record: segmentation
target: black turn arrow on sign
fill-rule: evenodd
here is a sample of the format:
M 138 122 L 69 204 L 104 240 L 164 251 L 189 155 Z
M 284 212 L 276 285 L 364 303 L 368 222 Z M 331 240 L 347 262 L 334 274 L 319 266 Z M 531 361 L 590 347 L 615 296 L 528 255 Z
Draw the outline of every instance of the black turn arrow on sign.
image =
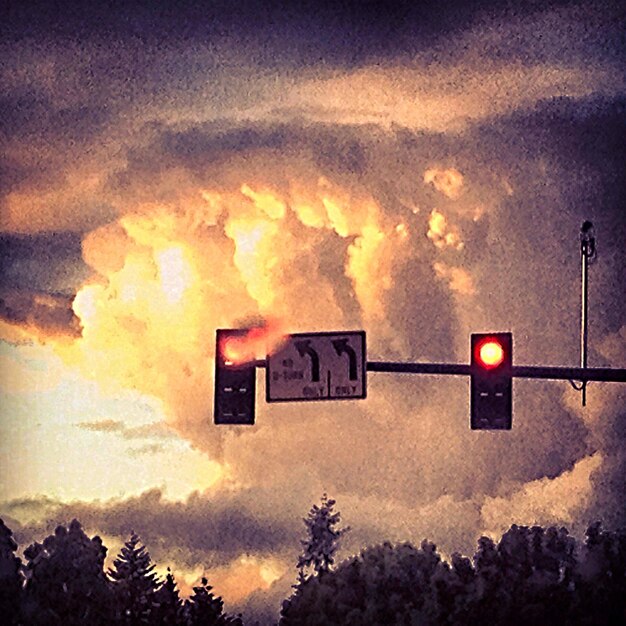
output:
M 340 339 L 332 340 L 332 344 L 338 356 L 340 356 L 344 353 L 348 355 L 349 363 L 349 380 L 357 380 L 357 358 L 355 350 L 350 346 L 348 344 L 348 338 L 342 338 Z
M 311 360 L 311 382 L 320 382 L 320 369 L 319 356 L 316 350 L 311 347 L 311 340 L 306 340 L 296 341 L 295 346 L 300 356 L 304 358 L 305 354 L 309 356 Z

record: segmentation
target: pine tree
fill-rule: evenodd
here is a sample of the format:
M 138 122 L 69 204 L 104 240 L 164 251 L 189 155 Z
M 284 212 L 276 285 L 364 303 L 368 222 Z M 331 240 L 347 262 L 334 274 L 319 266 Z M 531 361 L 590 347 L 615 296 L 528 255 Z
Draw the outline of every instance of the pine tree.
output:
M 132 624 L 148 623 L 154 606 L 155 598 L 155 593 L 159 585 L 150 556 L 145 547 L 139 544 L 139 536 L 132 531 L 130 538 L 125 544 L 114 563 L 114 569 L 109 571 L 109 575 L 114 581 L 113 587 L 117 602 L 119 616 L 123 623 Z
M 161 626 L 170 626 L 183 624 L 183 616 L 182 611 L 183 605 L 174 577 L 169 568 L 165 580 L 161 586 L 156 592 L 154 598 L 155 607 L 152 616 L 151 623 Z
M 188 626 L 221 626 L 226 623 L 226 619 L 223 613 L 223 602 L 220 596 L 215 597 L 212 592 L 212 588 L 204 576 L 201 580 L 201 585 L 193 588 L 193 594 L 185 603 L 185 613 Z
M 307 517 L 303 519 L 308 535 L 307 539 L 301 541 L 303 552 L 298 558 L 297 565 L 299 572 L 299 582 L 305 580 L 304 571 L 313 569 L 315 573 L 327 572 L 334 563 L 334 556 L 339 546 L 340 539 L 350 528 L 336 528 L 341 519 L 340 513 L 334 511 L 335 500 L 330 499 L 325 492 L 321 499 L 321 506 L 313 505 Z
M 19 611 L 23 579 L 20 572 L 21 564 L 21 560 L 15 556 L 17 545 L 12 536 L 12 532 L 4 523 L 0 518 L 0 615 L 2 615 L 4 621 L 10 625 L 18 623 Z

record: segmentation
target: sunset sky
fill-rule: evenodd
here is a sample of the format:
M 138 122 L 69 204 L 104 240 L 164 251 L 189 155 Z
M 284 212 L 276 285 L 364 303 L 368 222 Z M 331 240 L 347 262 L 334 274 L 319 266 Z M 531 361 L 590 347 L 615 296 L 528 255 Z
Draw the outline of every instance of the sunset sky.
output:
M 563 524 L 580 535 L 592 519 L 623 526 L 626 467 L 625 385 L 591 383 L 585 410 L 568 382 L 515 380 L 513 431 L 477 432 L 469 429 L 469 380 L 462 378 L 369 373 L 366 401 L 265 404 L 264 372 L 258 371 L 255 427 L 217 427 L 212 424 L 215 329 L 269 323 L 285 332 L 366 330 L 368 359 L 468 363 L 470 332 L 512 331 L 515 364 L 576 366 L 579 362 L 580 224 L 592 219 L 598 239 L 598 259 L 590 268 L 590 366 L 626 367 L 626 289 L 624 9 L 621 2 L 301 2 L 221 1 L 175 3 L 9 3 L 0 16 L 0 514 L 23 547 L 77 516 L 89 534 L 101 534 L 112 557 L 134 528 L 163 572 L 170 565 L 185 591 L 205 573 L 230 610 L 255 615 L 276 613 L 292 582 L 304 526 L 301 519 L 326 490 L 352 529 L 344 538 L 342 557 L 384 540 L 433 540 L 444 554 L 471 553 L 480 534 L 498 535 L 512 524 Z

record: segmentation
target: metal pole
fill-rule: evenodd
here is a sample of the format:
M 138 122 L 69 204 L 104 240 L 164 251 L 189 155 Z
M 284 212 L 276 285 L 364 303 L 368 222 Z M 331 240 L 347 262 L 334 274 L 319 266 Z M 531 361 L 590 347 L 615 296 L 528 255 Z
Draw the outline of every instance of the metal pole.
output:
M 587 247 L 586 241 L 583 241 L 581 248 L 582 279 L 581 324 L 581 363 L 580 367 L 584 369 L 587 365 L 587 335 L 588 331 L 587 324 L 588 292 L 588 259 L 586 251 Z M 586 394 L 587 382 L 583 380 L 581 385 L 582 399 L 582 407 L 586 406 Z
M 523 378 L 614 382 L 626 382 L 626 369 L 610 368 L 575 368 L 551 366 L 518 366 L 512 365 L 510 375 L 515 378 Z M 442 375 L 471 375 L 473 370 L 470 364 L 428 363 L 392 362 L 380 361 L 367 361 L 365 369 L 369 372 L 375 372 Z
M 511 366 L 511 377 L 518 378 L 564 380 L 575 380 L 626 383 L 626 368 L 573 368 L 553 366 L 515 366 Z M 470 364 L 403 362 L 373 361 L 366 361 L 366 370 L 370 372 L 467 376 L 472 375 L 472 368 Z M 253 362 L 254 366 L 258 368 L 267 368 L 267 360 L 260 359 Z
M 588 345 L 588 268 L 589 260 L 595 256 L 595 239 L 593 226 L 592 222 L 586 220 L 582 225 L 580 234 L 581 248 L 581 267 L 582 265 L 581 287 L 581 369 L 586 369 L 587 365 Z M 583 380 L 580 387 L 582 394 L 582 407 L 586 406 L 586 397 L 587 381 Z

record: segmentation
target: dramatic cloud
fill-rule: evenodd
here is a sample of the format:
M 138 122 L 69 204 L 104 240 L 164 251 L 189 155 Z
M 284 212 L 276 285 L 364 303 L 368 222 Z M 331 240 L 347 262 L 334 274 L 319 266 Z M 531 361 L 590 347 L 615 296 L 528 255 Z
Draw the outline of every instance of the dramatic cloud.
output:
M 0 299 L 0 319 L 10 324 L 19 325 L 32 329 L 33 333 L 36 337 L 39 331 L 43 332 L 44 336 L 57 334 L 79 336 L 78 320 L 71 308 L 73 297 L 55 295 L 44 292 L 30 292 L 23 290 L 5 290 Z
M 21 549 L 51 533 L 60 522 L 65 524 L 77 517 L 89 534 L 99 534 L 108 548 L 107 566 L 111 566 L 113 560 L 134 529 L 139 533 L 161 575 L 165 575 L 166 566 L 173 568 L 182 593 L 189 595 L 200 577 L 205 574 L 230 606 L 237 603 L 254 591 L 266 589 L 293 566 L 289 558 L 292 546 L 298 543 L 299 530 L 291 519 L 285 524 L 280 523 L 270 511 L 261 512 L 247 493 L 218 492 L 204 496 L 195 493 L 183 502 L 173 502 L 164 499 L 158 490 L 152 490 L 136 498 L 98 503 L 63 503 L 49 499 L 28 499 L 3 504 L 3 517 L 12 529 Z
M 626 518 L 624 511 L 624 479 L 626 475 L 626 455 L 625 451 L 626 429 L 626 392 L 620 384 L 601 384 L 589 383 L 588 388 L 588 406 L 583 408 L 577 393 L 571 388 L 563 395 L 563 403 L 570 413 L 582 419 L 589 431 L 589 449 L 601 451 L 602 464 L 591 476 L 593 488 L 589 504 L 583 517 L 591 518 L 595 515 L 601 515 L 607 524 L 617 526 L 624 525 Z M 598 347 L 600 354 L 606 357 L 607 353 L 612 357 L 608 362 L 623 367 L 626 362 L 626 339 L 623 325 L 617 332 L 607 335 Z
M 259 134 L 203 125 L 176 130 L 162 127 L 112 182 L 135 208 L 117 220 L 83 237 L 83 256 L 95 273 L 77 292 L 72 307 L 82 329 L 78 341 L 57 347 L 64 360 L 104 384 L 126 385 L 165 400 L 169 424 L 199 447 L 224 459 L 243 482 L 263 480 L 256 471 L 259 457 L 271 471 L 265 475 L 271 484 L 292 483 L 296 474 L 336 486 L 340 491 L 388 494 L 411 503 L 413 493 L 426 493 L 426 503 L 437 497 L 447 472 L 438 452 L 444 444 L 459 477 L 450 476 L 449 491 L 465 498 L 469 484 L 461 476 L 472 475 L 472 457 L 465 454 L 467 447 L 496 464 L 509 443 L 471 440 L 465 423 L 466 392 L 461 387 L 435 400 L 421 380 L 409 383 L 416 389 L 407 394 L 401 381 L 373 380 L 372 398 L 359 407 L 326 409 L 284 407 L 259 410 L 259 426 L 243 436 L 209 427 L 214 328 L 236 324 L 237 320 L 272 315 L 291 331 L 365 326 L 369 334 L 370 354 L 399 358 L 466 359 L 467 331 L 485 326 L 505 326 L 523 334 L 533 327 L 528 305 L 542 306 L 543 298 L 505 299 L 493 277 L 494 257 L 513 272 L 509 289 L 526 287 L 530 274 L 509 231 L 511 220 L 519 220 L 520 204 L 542 197 L 521 180 L 534 165 L 525 150 L 515 146 L 515 122 L 501 121 L 509 137 L 488 144 L 507 159 L 493 162 L 487 154 L 487 130 L 450 140 L 397 133 L 379 135 L 377 145 L 361 129 L 268 126 Z M 520 408 L 519 428 L 526 447 L 513 454 L 519 463 L 511 480 L 540 478 L 528 452 L 548 458 L 552 433 L 561 428 L 558 407 L 538 437 L 524 427 L 524 414 L 531 411 L 531 401 Z M 324 165 L 311 159 L 309 147 L 334 135 L 350 140 L 360 154 L 391 154 L 400 166 L 383 174 L 372 157 L 361 157 L 361 173 L 343 173 L 344 153 L 326 152 Z M 487 466 L 473 478 L 474 489 L 491 491 L 499 482 Z M 582 446 L 573 439 L 557 456 L 571 463 Z M 370 465 L 373 445 L 395 462 Z M 403 397 L 403 414 L 410 417 L 398 422 L 394 400 Z M 548 344 L 554 349 L 563 325 L 543 327 L 558 338 Z M 408 476 L 404 469 L 419 457 L 421 469 Z M 443 148 L 455 168 L 441 168 Z M 524 347 L 521 360 L 533 359 L 532 345 Z M 135 165 L 147 161 L 148 166 L 140 177 Z M 574 305 L 566 318 L 576 328 Z M 476 153 L 475 136 L 481 137 L 483 152 Z M 216 150 L 214 137 L 221 137 L 223 147 Z M 304 428 L 307 439 L 294 446 Z M 468 158 L 470 140 L 474 145 L 473 160 Z M 531 268 L 540 260 L 534 256 L 527 261 Z M 420 314 L 409 304 L 420 302 Z M 559 178 L 549 180 L 560 190 Z M 451 416 L 441 422 L 442 410 Z M 501 246 L 509 246 L 506 260 Z
M 490 330 L 512 331 L 515 364 L 578 364 L 580 257 L 578 230 L 584 218 L 593 220 L 598 236 L 599 259 L 590 267 L 590 365 L 624 367 L 624 146 L 623 16 L 617 3 L 553 3 L 546 8 L 487 2 L 481 10 L 399 2 L 370 24 L 370 9 L 355 2 L 285 10 L 276 2 L 180 6 L 180 15 L 193 18 L 183 32 L 176 19 L 130 7 L 59 14 L 16 8 L 4 23 L 8 43 L 1 43 L 0 204 L 0 369 L 7 403 L 6 441 L 20 441 L 19 402 L 59 396 L 52 419 L 105 454 L 121 441 L 130 468 L 160 462 L 191 446 L 205 469 L 181 468 L 189 484 L 177 494 L 160 487 L 130 498 L 123 483 L 110 488 L 116 500 L 64 502 L 37 496 L 36 471 L 19 473 L 3 447 L 17 495 L 1 507 L 20 542 L 32 541 L 74 517 L 118 546 L 134 527 L 160 565 L 173 564 L 187 588 L 207 569 L 222 581 L 225 596 L 256 610 L 288 592 L 305 513 L 325 490 L 336 498 L 350 532 L 342 556 L 383 540 L 436 540 L 443 552 L 471 551 L 480 532 L 498 534 L 510 524 L 564 524 L 579 532 L 594 518 L 623 524 L 624 400 L 620 385 L 590 384 L 588 408 L 566 382 L 514 380 L 514 430 L 490 434 L 469 430 L 467 379 L 371 373 L 366 401 L 265 405 L 259 393 L 255 427 L 217 427 L 212 424 L 215 328 L 260 325 L 272 333 L 365 328 L 369 359 L 468 362 L 469 333 Z M 140 423 L 127 417 L 123 404 L 69 411 L 68 377 L 98 386 L 104 397 L 150 399 L 159 407 Z M 188 496 L 203 470 L 209 489 Z M 41 342 L 58 360 L 36 361 Z M 62 474 L 71 486 L 82 480 L 72 467 Z M 92 470 L 105 476 L 114 456 Z
M 175 559 L 177 564 L 189 568 L 201 566 L 212 567 L 225 564 L 245 553 L 256 554 L 283 554 L 296 535 L 295 531 L 298 520 L 290 520 L 280 525 L 267 509 L 263 515 L 259 507 L 251 511 L 252 495 L 243 490 L 237 493 L 219 490 L 209 495 L 192 494 L 184 503 L 166 500 L 157 488 L 133 498 L 87 503 L 63 503 L 49 499 L 14 501 L 5 504 L 6 516 L 18 522 L 14 532 L 21 545 L 25 544 L 46 533 L 52 532 L 58 523 L 77 517 L 86 529 L 122 539 L 134 529 L 141 529 L 141 536 L 155 559 L 163 566 L 168 559 Z
M 286 96 L 285 107 L 287 112 L 304 115 L 320 121 L 336 120 L 348 124 L 379 124 L 386 128 L 398 124 L 409 128 L 442 132 L 461 131 L 473 122 L 509 113 L 520 108 L 531 108 L 537 101 L 563 96 L 578 98 L 595 94 L 614 93 L 615 88 L 623 90 L 625 85 L 619 70 L 600 72 L 595 69 L 568 69 L 549 64 L 539 64 L 532 66 L 502 66 L 498 64 L 473 68 L 468 75 L 467 65 L 447 67 L 426 65 L 416 67 L 359 69 L 352 73 L 326 79 L 316 78 L 302 85 L 298 85 L 292 94 Z M 280 108 L 276 113 L 285 115 Z
M 577 515 L 588 507 L 593 489 L 592 475 L 602 464 L 602 455 L 598 453 L 580 460 L 573 469 L 551 479 L 546 477 L 526 484 L 518 491 L 506 497 L 487 498 L 481 510 L 481 515 L 488 534 L 497 537 L 506 531 L 511 525 L 510 519 L 520 520 L 524 525 L 563 525 L 570 528 L 577 520 Z
M 448 266 L 442 263 L 437 262 L 432 265 L 437 275 L 437 276 L 448 281 L 451 289 L 463 295 L 472 295 L 476 292 L 471 277 L 467 271 L 460 267 Z

